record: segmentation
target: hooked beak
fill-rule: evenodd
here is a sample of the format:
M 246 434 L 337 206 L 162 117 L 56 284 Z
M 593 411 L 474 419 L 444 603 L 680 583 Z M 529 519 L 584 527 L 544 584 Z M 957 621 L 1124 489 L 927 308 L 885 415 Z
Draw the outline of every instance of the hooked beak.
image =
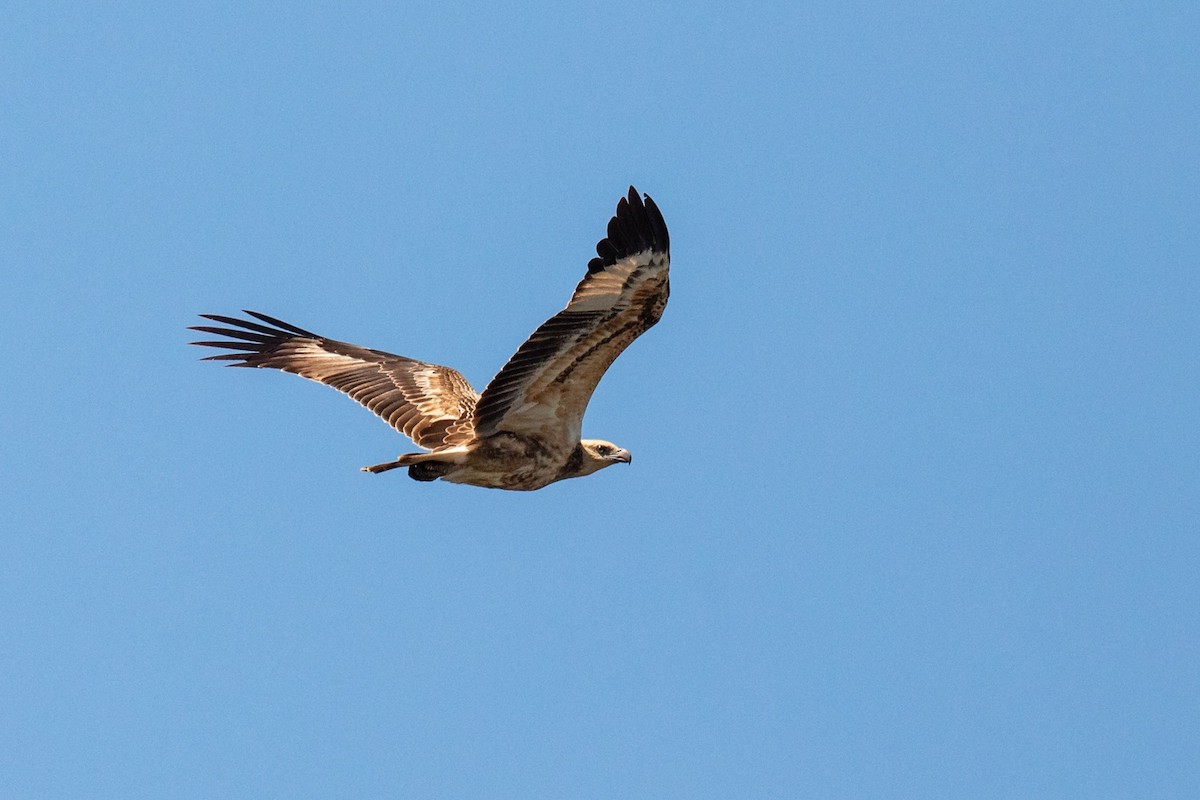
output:
M 612 457 L 614 461 L 622 462 L 630 465 L 632 457 L 631 454 L 628 450 L 620 449 L 615 452 Z

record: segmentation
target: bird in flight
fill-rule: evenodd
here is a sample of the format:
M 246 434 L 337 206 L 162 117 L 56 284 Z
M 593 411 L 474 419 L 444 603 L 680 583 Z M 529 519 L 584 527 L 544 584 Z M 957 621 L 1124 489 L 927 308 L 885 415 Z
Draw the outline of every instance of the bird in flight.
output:
M 664 220 L 653 200 L 630 187 L 627 197 L 621 199 L 592 260 L 565 309 L 539 326 L 479 394 L 457 370 L 323 337 L 261 313 L 244 311 L 252 320 L 204 313 L 200 316 L 228 327 L 197 325 L 190 329 L 227 338 L 190 344 L 236 351 L 209 356 L 202 360 L 229 361 L 229 366 L 279 369 L 325 384 L 347 394 L 427 451 L 400 455 L 396 460 L 362 468 L 374 474 L 405 466 L 413 480 L 434 480 L 512 490 L 536 490 L 560 480 L 589 475 L 615 463 L 631 463 L 631 453 L 607 441 L 581 438 L 582 417 L 600 378 L 625 348 L 660 319 L 668 300 L 669 238 Z

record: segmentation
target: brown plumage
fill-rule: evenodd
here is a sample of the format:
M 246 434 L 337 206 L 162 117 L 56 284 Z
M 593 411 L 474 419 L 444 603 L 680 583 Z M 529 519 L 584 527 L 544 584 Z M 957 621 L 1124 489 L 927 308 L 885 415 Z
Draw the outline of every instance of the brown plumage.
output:
M 230 366 L 275 368 L 314 380 L 344 392 L 430 452 L 405 454 L 393 461 L 362 469 L 376 473 L 404 466 L 415 480 L 443 480 L 493 488 L 533 490 L 562 479 L 587 475 L 617 462 L 630 463 L 630 453 L 606 441 L 581 439 L 582 418 L 592 394 L 605 371 L 633 340 L 659 320 L 669 296 L 669 235 L 654 201 L 630 188 L 627 198 L 622 197 L 592 260 L 566 308 L 542 324 L 517 351 L 479 395 L 457 370 L 326 338 L 268 316 L 246 310 L 255 321 L 205 314 L 200 316 L 230 327 L 196 326 L 192 329 L 228 338 L 191 344 L 235 350 L 203 359 L 231 361 Z

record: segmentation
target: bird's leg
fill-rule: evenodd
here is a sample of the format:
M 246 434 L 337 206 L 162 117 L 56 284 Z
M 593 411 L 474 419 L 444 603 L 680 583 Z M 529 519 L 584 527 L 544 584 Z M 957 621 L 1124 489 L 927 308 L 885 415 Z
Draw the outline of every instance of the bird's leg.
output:
M 385 472 L 397 468 L 408 465 L 408 462 L 402 458 L 395 461 L 369 466 L 362 467 L 361 470 L 375 474 Z

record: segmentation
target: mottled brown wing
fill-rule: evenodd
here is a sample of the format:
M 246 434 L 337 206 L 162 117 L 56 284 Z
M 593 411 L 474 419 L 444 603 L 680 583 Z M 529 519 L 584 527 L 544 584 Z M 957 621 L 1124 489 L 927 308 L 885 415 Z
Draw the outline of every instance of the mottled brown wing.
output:
M 598 257 L 589 262 L 587 276 L 579 283 L 567 307 L 538 328 L 486 387 L 474 412 L 474 428 L 479 437 L 504 430 L 573 444 L 579 440 L 583 415 L 592 394 L 605 371 L 633 340 L 658 321 L 668 301 L 669 237 L 662 215 L 648 195 L 643 201 L 632 186 L 627 197 L 620 200 L 608 226 L 607 237 L 597 244 Z
M 232 327 L 196 326 L 190 329 L 230 338 L 225 340 L 196 342 L 191 344 L 239 351 L 207 357 L 203 360 L 231 361 L 230 366 L 280 369 L 325 384 L 350 396 L 422 447 L 431 449 L 465 442 L 472 438 L 472 415 L 479 396 L 462 375 L 453 369 L 322 337 L 258 312 L 244 311 L 265 324 L 218 315 L 200 316 Z

